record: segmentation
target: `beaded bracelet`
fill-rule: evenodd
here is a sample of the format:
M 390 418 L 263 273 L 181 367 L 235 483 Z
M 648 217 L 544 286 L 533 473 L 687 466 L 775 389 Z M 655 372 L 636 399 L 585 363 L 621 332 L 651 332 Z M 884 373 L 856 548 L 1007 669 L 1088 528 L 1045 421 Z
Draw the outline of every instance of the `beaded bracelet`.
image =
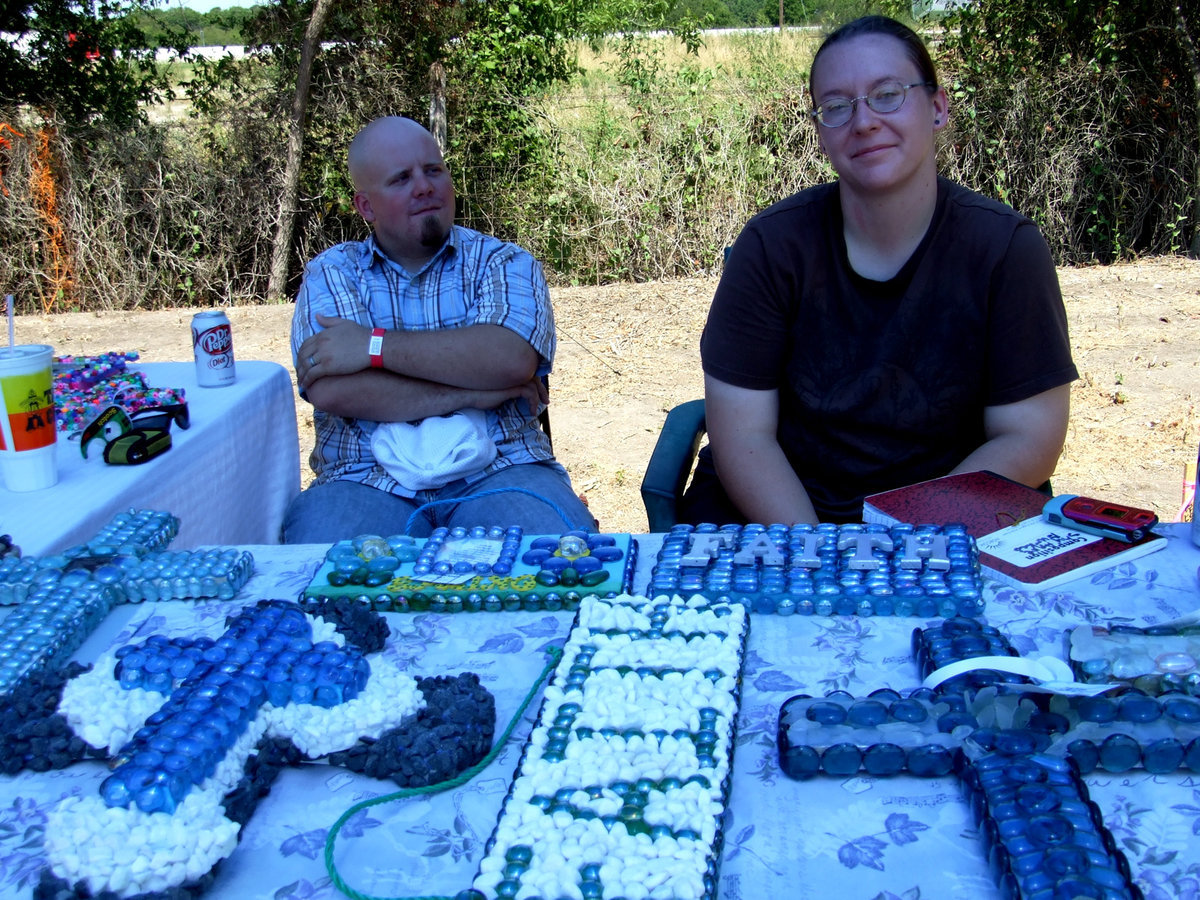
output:
M 118 405 L 131 415 L 145 408 L 175 406 L 185 402 L 185 393 L 183 389 L 150 387 L 141 373 L 126 370 L 126 362 L 138 359 L 138 353 L 111 353 L 90 357 L 59 357 L 54 366 L 54 392 L 57 428 L 68 435 L 80 434 L 85 427 L 110 406 Z

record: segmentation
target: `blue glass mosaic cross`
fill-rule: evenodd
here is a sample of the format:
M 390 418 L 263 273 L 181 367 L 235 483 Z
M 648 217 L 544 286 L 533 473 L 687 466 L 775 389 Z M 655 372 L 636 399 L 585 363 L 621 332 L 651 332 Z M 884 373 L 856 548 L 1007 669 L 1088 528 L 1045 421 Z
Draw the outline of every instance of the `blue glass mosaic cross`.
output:
M 8 555 L 0 558 L 0 605 L 17 607 L 0 622 L 0 699 L 12 692 L 22 681 L 39 672 L 52 672 L 61 666 L 118 603 L 179 599 L 232 599 L 253 573 L 253 556 L 229 547 L 174 553 L 164 550 L 178 532 L 179 520 L 167 513 L 132 509 L 114 516 L 88 543 L 43 558 Z
M 1019 677 L 979 669 L 932 689 L 921 688 L 906 695 L 886 688 L 861 699 L 840 691 L 819 698 L 799 694 L 784 703 L 779 714 L 778 744 L 781 769 L 792 778 L 908 775 L 931 778 L 957 774 L 984 841 L 989 864 L 1006 900 L 1049 900 L 1091 898 L 1139 900 L 1143 895 L 1132 879 L 1129 866 L 1080 777 L 1097 770 L 1119 774 L 1139 766 L 1156 775 L 1184 769 L 1200 773 L 1200 699 L 1177 692 L 1156 697 L 1132 689 L 1116 696 L 1082 696 L 1016 691 L 1004 681 L 1025 682 Z M 1017 654 L 998 632 L 977 620 L 951 619 L 938 628 L 914 630 L 913 645 L 922 676 L 957 659 Z M 1002 729 L 989 723 L 998 721 L 1010 723 Z
M 278 707 L 297 702 L 330 708 L 358 695 L 366 684 L 371 671 L 362 653 L 351 645 L 312 641 L 312 628 L 298 604 L 275 601 L 247 609 L 234 618 L 218 640 L 157 637 L 119 649 L 115 674 L 123 688 L 152 690 L 169 696 L 164 704 L 116 755 L 122 762 L 101 786 L 101 795 L 109 807 L 128 807 L 133 803 L 144 812 L 172 812 L 192 788 L 211 776 L 267 701 Z

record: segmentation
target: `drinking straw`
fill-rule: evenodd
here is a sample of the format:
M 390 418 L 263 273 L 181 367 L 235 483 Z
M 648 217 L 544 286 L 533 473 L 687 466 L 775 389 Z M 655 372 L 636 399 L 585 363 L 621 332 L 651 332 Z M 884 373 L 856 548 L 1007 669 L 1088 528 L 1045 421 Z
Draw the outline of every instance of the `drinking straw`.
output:
M 7 294 L 6 299 L 8 330 L 8 339 L 10 349 L 14 346 L 14 299 L 12 294 Z

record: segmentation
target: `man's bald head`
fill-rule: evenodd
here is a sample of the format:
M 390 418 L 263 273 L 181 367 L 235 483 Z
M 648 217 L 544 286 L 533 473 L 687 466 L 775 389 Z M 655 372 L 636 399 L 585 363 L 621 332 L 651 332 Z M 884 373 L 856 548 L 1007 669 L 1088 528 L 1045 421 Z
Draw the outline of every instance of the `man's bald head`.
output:
M 373 120 L 354 137 L 348 151 L 349 173 L 355 189 L 354 204 L 359 213 L 373 228 L 377 244 L 393 260 L 414 271 L 426 262 L 444 245 L 453 225 L 455 198 L 453 183 L 437 143 L 429 131 L 413 120 L 401 117 L 387 117 Z
M 366 170 L 373 159 L 378 157 L 385 147 L 398 142 L 412 142 L 416 144 L 425 144 L 436 150 L 437 156 L 441 161 L 441 150 L 432 134 L 417 121 L 404 117 L 390 116 L 375 119 L 362 128 L 351 141 L 348 150 L 348 167 L 351 181 L 356 190 L 361 189 Z

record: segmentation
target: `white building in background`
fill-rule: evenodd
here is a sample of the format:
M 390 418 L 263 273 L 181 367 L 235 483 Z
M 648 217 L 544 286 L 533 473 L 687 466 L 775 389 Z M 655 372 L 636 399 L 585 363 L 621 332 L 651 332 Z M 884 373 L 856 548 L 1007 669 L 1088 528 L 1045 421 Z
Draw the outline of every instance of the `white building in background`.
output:
M 973 0 L 912 0 L 911 7 L 914 19 L 922 19 L 928 17 L 937 17 L 958 8 L 969 5 Z
M 247 47 L 240 45 L 225 45 L 221 46 L 202 46 L 189 48 L 189 55 L 193 57 L 201 57 L 211 60 L 216 60 L 228 56 L 238 59 L 244 58 L 247 54 Z M 178 56 L 173 50 L 165 48 L 159 48 L 155 55 L 156 62 L 162 63 L 171 62 L 177 60 Z
M 189 54 L 213 60 L 222 58 L 228 55 L 236 59 L 244 58 L 247 54 L 247 47 L 240 45 L 225 45 L 223 46 L 209 46 L 193 47 L 189 49 Z M 14 47 L 18 53 L 25 53 L 28 49 L 30 41 L 28 35 L 20 35 L 0 31 L 0 40 Z M 179 57 L 172 49 L 160 48 L 155 51 L 155 61 L 161 63 L 174 61 Z

